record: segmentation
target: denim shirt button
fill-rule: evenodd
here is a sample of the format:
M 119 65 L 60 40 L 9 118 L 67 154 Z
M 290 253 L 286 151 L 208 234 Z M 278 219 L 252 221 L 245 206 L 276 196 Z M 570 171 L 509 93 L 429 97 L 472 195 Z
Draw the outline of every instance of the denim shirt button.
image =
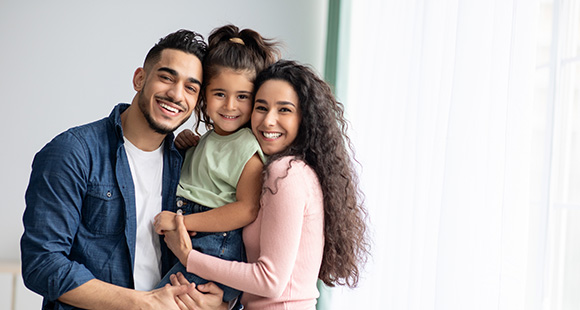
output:
M 182 200 L 178 200 L 176 204 L 177 204 L 177 207 L 182 207 L 183 205 L 183 201 Z
M 106 195 L 108 198 L 111 198 L 112 195 L 110 191 L 108 191 Z
M 225 238 L 227 235 L 227 233 L 224 232 L 223 235 Z

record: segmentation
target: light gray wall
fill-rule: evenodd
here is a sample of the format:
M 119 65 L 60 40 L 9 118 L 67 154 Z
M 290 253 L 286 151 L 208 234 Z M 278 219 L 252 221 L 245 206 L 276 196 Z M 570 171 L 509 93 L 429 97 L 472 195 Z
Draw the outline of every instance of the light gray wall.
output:
M 19 239 L 23 231 L 21 217 L 25 206 L 23 197 L 28 181 L 33 155 L 56 135 L 68 128 L 106 117 L 117 102 L 130 102 L 134 94 L 131 81 L 134 70 L 140 66 L 148 49 L 162 37 L 180 28 L 195 30 L 206 36 L 214 28 L 230 22 L 242 28 L 252 28 L 265 36 L 283 41 L 285 45 L 283 56 L 313 65 L 319 72 L 323 72 L 323 61 L 326 32 L 327 0 L 314 0 L 176 1 L 90 1 L 70 0 L 54 1 L 0 0 L 0 90 L 2 105 L 0 178 L 2 224 L 0 228 L 0 261 L 17 261 L 19 257 Z M 192 126 L 190 121 L 185 126 Z

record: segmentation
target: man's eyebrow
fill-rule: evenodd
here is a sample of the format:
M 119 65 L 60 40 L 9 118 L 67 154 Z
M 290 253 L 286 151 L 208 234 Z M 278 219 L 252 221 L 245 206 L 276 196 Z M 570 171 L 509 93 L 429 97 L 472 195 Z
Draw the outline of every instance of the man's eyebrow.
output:
M 179 75 L 177 71 L 173 69 L 166 67 L 161 67 L 157 70 L 160 71 L 166 72 L 172 75 L 177 76 Z
M 160 71 L 166 72 L 174 76 L 179 76 L 179 74 L 176 70 L 166 67 L 162 67 L 157 70 Z M 192 77 L 188 78 L 188 80 L 190 83 L 194 83 L 200 85 L 201 87 L 201 81 L 198 80 Z

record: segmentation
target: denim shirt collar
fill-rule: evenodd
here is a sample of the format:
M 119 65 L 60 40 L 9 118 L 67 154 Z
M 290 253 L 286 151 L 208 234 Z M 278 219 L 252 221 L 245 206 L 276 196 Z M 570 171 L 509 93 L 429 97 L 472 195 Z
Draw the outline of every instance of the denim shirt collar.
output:
M 123 130 L 122 126 L 121 115 L 126 109 L 130 107 L 130 104 L 124 103 L 120 103 L 116 105 L 108 117 L 110 122 L 114 125 L 115 131 L 118 139 L 118 143 L 117 148 L 124 144 L 123 135 Z M 175 147 L 174 142 L 173 144 L 174 138 L 174 133 L 168 133 L 164 139 L 164 150 L 167 152 L 177 152 L 181 158 L 181 155 Z
M 131 104 L 123 103 L 118 103 L 120 104 L 116 105 L 112 111 L 109 116 L 109 119 L 113 124 L 116 131 L 117 137 L 120 141 L 123 141 L 123 131 L 122 126 L 121 115 L 130 105 Z

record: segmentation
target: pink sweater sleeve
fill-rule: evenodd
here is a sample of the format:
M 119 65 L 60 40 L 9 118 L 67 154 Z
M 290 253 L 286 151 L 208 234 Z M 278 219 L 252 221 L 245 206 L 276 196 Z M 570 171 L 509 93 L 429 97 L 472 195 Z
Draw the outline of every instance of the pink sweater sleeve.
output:
M 286 177 L 287 161 L 283 160 L 270 165 L 270 174 L 266 184 L 271 188 L 278 188 L 273 194 L 267 190 L 261 201 L 261 218 L 259 230 L 259 253 L 257 261 L 250 263 L 227 261 L 192 250 L 188 257 L 187 270 L 204 278 L 224 284 L 251 294 L 273 298 L 279 297 L 284 291 L 290 279 L 299 250 L 301 237 L 304 218 L 312 187 L 318 185 L 315 175 L 303 162 L 293 162 Z M 272 186 L 275 179 L 277 184 Z

